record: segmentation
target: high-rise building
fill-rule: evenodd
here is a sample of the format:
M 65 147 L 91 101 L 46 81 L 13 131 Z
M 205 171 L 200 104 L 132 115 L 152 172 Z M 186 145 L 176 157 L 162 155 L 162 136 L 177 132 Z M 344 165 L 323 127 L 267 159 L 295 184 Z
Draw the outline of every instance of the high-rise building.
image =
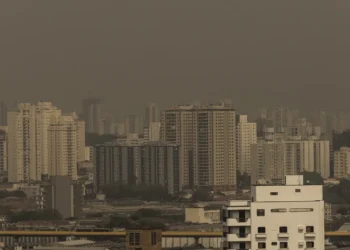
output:
M 111 114 L 107 115 L 100 121 L 100 134 L 115 134 L 115 123 L 113 115 L 109 115 Z
M 141 184 L 152 185 L 160 185 L 166 188 L 169 194 L 175 194 L 181 191 L 179 171 L 180 164 L 179 160 L 180 146 L 171 144 L 157 142 L 151 143 L 145 144 L 141 146 L 141 161 L 140 182 Z
M 98 145 L 94 147 L 94 158 L 95 174 L 94 183 L 96 191 L 100 191 L 103 186 L 116 183 L 123 184 L 135 184 L 156 185 L 160 185 L 166 188 L 170 194 L 178 193 L 181 189 L 179 178 L 179 146 L 165 143 L 150 143 L 136 146 L 118 145 L 112 144 Z
M 347 179 L 349 178 L 350 174 L 350 148 L 348 147 L 341 147 L 340 150 L 336 151 L 334 151 L 334 177 L 338 178 Z
M 138 116 L 134 115 L 130 115 L 126 117 L 125 125 L 126 135 L 129 134 L 137 134 L 141 132 L 140 129 L 141 131 L 142 126 L 141 121 Z
M 146 106 L 145 115 L 145 127 L 148 127 L 151 122 L 159 122 L 160 120 L 160 114 L 159 109 L 157 105 L 158 104 L 153 103 L 149 103 L 147 107 Z
M 77 128 L 75 120 L 72 116 L 61 116 L 56 122 L 51 124 L 48 129 L 49 139 L 49 176 L 70 176 L 73 180 L 77 180 L 77 164 L 78 160 L 77 153 Z
M 275 131 L 278 133 L 284 132 L 285 128 L 291 126 L 292 124 L 292 115 L 288 107 L 278 107 L 274 109 L 273 114 L 273 123 Z
M 25 182 L 33 180 L 41 180 L 43 174 L 47 176 L 52 174 L 52 158 L 58 156 L 58 151 L 52 150 L 53 144 L 50 132 L 53 125 L 57 133 L 65 128 L 61 123 L 63 113 L 49 102 L 40 102 L 35 105 L 27 103 L 20 103 L 15 111 L 8 112 L 8 176 L 10 182 Z M 84 149 L 85 145 L 85 135 L 83 129 L 83 124 L 75 120 L 75 116 L 63 116 L 74 120 L 74 124 L 79 124 L 79 130 L 83 133 L 77 133 L 81 136 L 76 136 L 80 144 L 75 141 L 70 141 L 69 144 L 59 144 L 63 141 L 57 140 L 57 145 L 54 145 L 56 149 L 67 150 L 62 147 L 70 147 L 74 144 L 75 148 L 70 150 L 75 151 L 75 155 L 82 155 L 80 148 Z M 72 131 L 66 131 L 64 135 L 68 135 Z M 75 134 L 77 129 L 75 125 Z
M 99 134 L 100 132 L 101 109 L 101 103 L 100 99 L 96 98 L 89 98 L 84 100 L 83 100 L 82 104 L 83 108 L 83 118 L 85 122 L 86 130 L 86 132 L 97 133 Z
M 39 208 L 44 209 L 55 209 L 61 214 L 63 218 L 77 217 L 81 214 L 82 210 L 82 186 L 72 181 L 69 176 L 55 176 L 51 178 L 50 183 L 45 183 L 41 185 L 39 197 L 36 199 L 39 200 Z
M 216 190 L 227 190 L 236 188 L 236 151 L 235 146 L 236 142 L 235 135 L 235 110 L 232 108 L 228 108 L 223 104 L 213 105 L 208 107 L 202 106 L 196 107 L 192 105 L 184 106 L 179 106 L 169 109 L 162 113 L 161 117 L 161 140 L 167 142 L 173 143 L 181 145 L 180 150 L 181 167 L 180 182 L 185 187 L 209 187 Z
M 238 200 L 232 201 L 222 210 L 224 236 L 223 249 L 270 249 L 274 250 L 281 249 L 324 249 L 324 206 L 322 185 L 303 185 L 303 176 L 286 176 L 285 185 L 281 186 L 271 185 L 262 185 L 252 186 L 251 190 L 252 194 L 251 201 Z
M 273 141 L 269 140 L 263 140 L 261 139 L 257 141 L 257 144 L 251 144 L 251 183 L 256 183 L 260 180 L 264 180 L 270 183 L 275 183 L 279 184 L 283 183 L 283 180 L 286 173 L 285 166 L 285 159 L 284 155 L 285 149 L 285 143 L 281 140 L 277 140 Z
M 237 140 L 236 146 L 237 168 L 241 173 L 245 173 L 250 174 L 251 162 L 250 163 L 251 157 L 251 145 L 257 143 L 257 128 L 255 123 L 248 122 L 248 118 L 247 115 L 239 115 L 236 119 L 237 124 L 236 125 L 236 142 Z
M 5 171 L 7 171 L 7 156 L 8 158 L 7 149 L 7 132 L 5 128 L 3 127 L 1 127 L 0 130 L 0 173 L 2 173 Z
M 270 118 L 269 111 L 267 108 L 261 108 L 260 107 L 259 112 L 258 118 L 262 119 L 267 120 Z
M 149 125 L 149 127 L 144 127 L 144 133 L 143 131 L 144 138 L 144 142 L 150 142 L 159 141 L 160 139 L 160 133 L 161 123 L 159 122 L 151 122 Z
M 0 126 L 7 126 L 7 105 L 2 101 L 0 101 Z
M 304 172 L 317 172 L 324 178 L 329 178 L 330 174 L 330 158 L 329 141 L 313 140 L 285 140 L 283 138 L 276 138 L 273 140 L 258 140 L 257 144 L 252 144 L 251 151 L 251 166 L 252 170 L 251 177 L 251 182 L 256 184 L 258 180 L 264 179 L 269 182 L 278 184 L 283 183 L 284 175 L 291 175 L 300 174 Z

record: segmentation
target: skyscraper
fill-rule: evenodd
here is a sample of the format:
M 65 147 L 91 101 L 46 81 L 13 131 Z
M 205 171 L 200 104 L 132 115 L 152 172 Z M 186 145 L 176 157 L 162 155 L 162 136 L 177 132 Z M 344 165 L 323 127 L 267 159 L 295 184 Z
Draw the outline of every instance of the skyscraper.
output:
M 275 132 L 279 133 L 284 132 L 285 128 L 291 126 L 292 124 L 292 115 L 288 107 L 278 107 L 274 109 L 273 114 L 273 123 L 275 131 Z
M 143 124 L 147 127 L 149 127 L 149 124 L 152 122 L 159 122 L 160 120 L 160 116 L 159 109 L 157 105 L 158 104 L 153 103 L 149 103 L 147 107 L 146 106 L 145 115 L 145 124 Z
M 83 108 L 83 118 L 85 122 L 86 130 L 86 132 L 97 133 L 99 134 L 100 132 L 101 109 L 101 104 L 100 99 L 94 98 L 89 98 L 84 100 L 83 100 L 82 104 Z
M 0 126 L 7 126 L 7 105 L 2 101 L 0 101 Z
M 334 177 L 338 178 L 347 179 L 349 178 L 350 174 L 350 148 L 348 147 L 341 147 L 340 150 L 336 151 L 334 151 Z
M 75 120 L 72 116 L 61 116 L 56 122 L 50 125 L 48 130 L 49 138 L 49 176 L 70 176 L 73 180 L 77 179 L 77 164 L 78 160 L 77 153 L 77 128 Z
M 161 116 L 161 140 L 163 141 L 181 145 L 180 148 L 180 157 L 181 161 L 180 168 L 180 183 L 185 187 L 209 187 L 216 190 L 227 190 L 236 188 L 236 177 L 235 120 L 235 109 L 226 107 L 224 104 L 194 107 L 193 105 L 183 106 L 178 106 L 164 111 Z
M 7 170 L 7 156 L 8 158 L 7 149 L 7 131 L 4 129 L 0 128 L 0 173 L 2 173 Z
M 257 143 L 257 127 L 255 123 L 248 122 L 248 118 L 247 115 L 238 115 L 236 122 L 237 122 L 236 129 L 236 144 L 237 168 L 241 173 L 245 173 L 250 174 L 251 162 L 250 164 L 251 156 L 251 145 Z
M 62 111 L 55 107 L 49 102 L 40 102 L 35 105 L 27 103 L 20 103 L 16 110 L 8 113 L 8 174 L 10 182 L 24 182 L 32 180 L 41 180 L 42 175 L 56 175 L 57 171 L 52 171 L 52 159 L 58 157 L 70 157 L 69 152 L 75 154 L 76 164 L 78 159 L 77 155 L 83 159 L 85 158 L 85 141 L 85 135 L 81 125 L 74 116 L 62 116 Z M 68 120 L 73 120 L 74 126 L 67 128 Z M 77 124 L 80 124 L 78 130 L 82 132 L 77 134 Z M 56 163 L 60 165 L 61 161 Z M 77 145 L 77 139 L 79 142 Z
M 142 129 L 141 122 L 141 121 L 138 116 L 134 115 L 127 115 L 125 123 L 126 135 L 129 134 L 136 134 L 141 132 L 141 127 Z

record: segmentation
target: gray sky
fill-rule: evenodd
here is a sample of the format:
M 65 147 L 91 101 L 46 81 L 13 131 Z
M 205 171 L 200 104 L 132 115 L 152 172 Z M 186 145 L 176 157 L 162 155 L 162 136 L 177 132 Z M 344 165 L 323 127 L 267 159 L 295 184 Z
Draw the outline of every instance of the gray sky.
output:
M 350 1 L 215 1 L 211 0 L 171 1 L 141 1 L 73 0 L 57 1 L 38 0 L 34 1 L 0 0 L 0 99 L 10 102 L 17 100 L 50 100 L 66 110 L 80 108 L 81 99 L 90 95 L 103 97 L 107 109 L 115 113 L 140 112 L 148 101 L 156 102 L 163 108 L 179 103 L 194 100 L 212 101 L 231 98 L 237 109 L 246 112 L 252 112 L 259 107 L 279 105 L 286 105 L 308 109 L 325 108 L 331 110 L 348 110 L 350 83 L 349 79 L 350 41 Z

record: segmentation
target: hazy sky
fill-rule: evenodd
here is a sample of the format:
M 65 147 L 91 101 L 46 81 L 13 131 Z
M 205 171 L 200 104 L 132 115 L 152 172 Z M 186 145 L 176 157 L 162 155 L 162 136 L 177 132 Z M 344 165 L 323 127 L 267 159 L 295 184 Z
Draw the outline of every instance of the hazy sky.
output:
M 58 0 L 54 1 L 40 0 L 32 1 L 0 0 L 0 99 L 10 102 L 17 100 L 51 100 L 58 106 L 67 110 L 76 108 L 80 110 L 81 99 L 90 95 L 104 98 L 107 109 L 116 113 L 141 112 L 147 102 L 156 102 L 163 108 L 179 103 L 185 103 L 194 100 L 213 101 L 223 99 L 232 99 L 238 111 L 251 112 L 259 107 L 281 105 L 301 107 L 349 110 L 350 76 L 350 1 L 268 1 L 158 0 L 123 1 L 115 0 Z

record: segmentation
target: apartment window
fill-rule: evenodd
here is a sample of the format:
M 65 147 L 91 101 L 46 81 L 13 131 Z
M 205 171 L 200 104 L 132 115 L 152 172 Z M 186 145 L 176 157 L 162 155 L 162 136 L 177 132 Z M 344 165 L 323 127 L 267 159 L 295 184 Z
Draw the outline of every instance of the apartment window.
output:
M 258 227 L 258 233 L 265 233 L 266 232 L 266 228 L 264 227 Z
M 301 191 L 301 189 L 295 189 L 295 192 L 300 193 Z
M 314 242 L 306 242 L 306 248 L 314 248 Z
M 277 242 L 272 242 L 271 245 L 273 246 L 277 246 Z
M 314 233 L 314 226 L 306 226 L 306 232 L 309 233 Z
M 140 233 L 129 233 L 129 244 L 132 245 L 140 245 Z
M 258 249 L 266 249 L 266 243 L 265 242 L 262 242 L 258 243 Z
M 283 249 L 287 249 L 288 247 L 288 242 L 280 242 L 280 248 Z
M 271 212 L 287 212 L 287 209 L 283 208 L 280 208 L 276 209 L 271 209 Z
M 288 231 L 287 227 L 286 226 L 282 226 L 279 228 L 279 232 L 282 233 L 287 233 Z
M 151 235 L 151 243 L 152 245 L 156 245 L 157 241 L 157 236 L 156 232 L 152 232 Z
M 257 216 L 265 216 L 265 210 L 263 209 L 258 209 L 257 212 Z
M 278 195 L 278 192 L 270 192 L 270 195 Z

